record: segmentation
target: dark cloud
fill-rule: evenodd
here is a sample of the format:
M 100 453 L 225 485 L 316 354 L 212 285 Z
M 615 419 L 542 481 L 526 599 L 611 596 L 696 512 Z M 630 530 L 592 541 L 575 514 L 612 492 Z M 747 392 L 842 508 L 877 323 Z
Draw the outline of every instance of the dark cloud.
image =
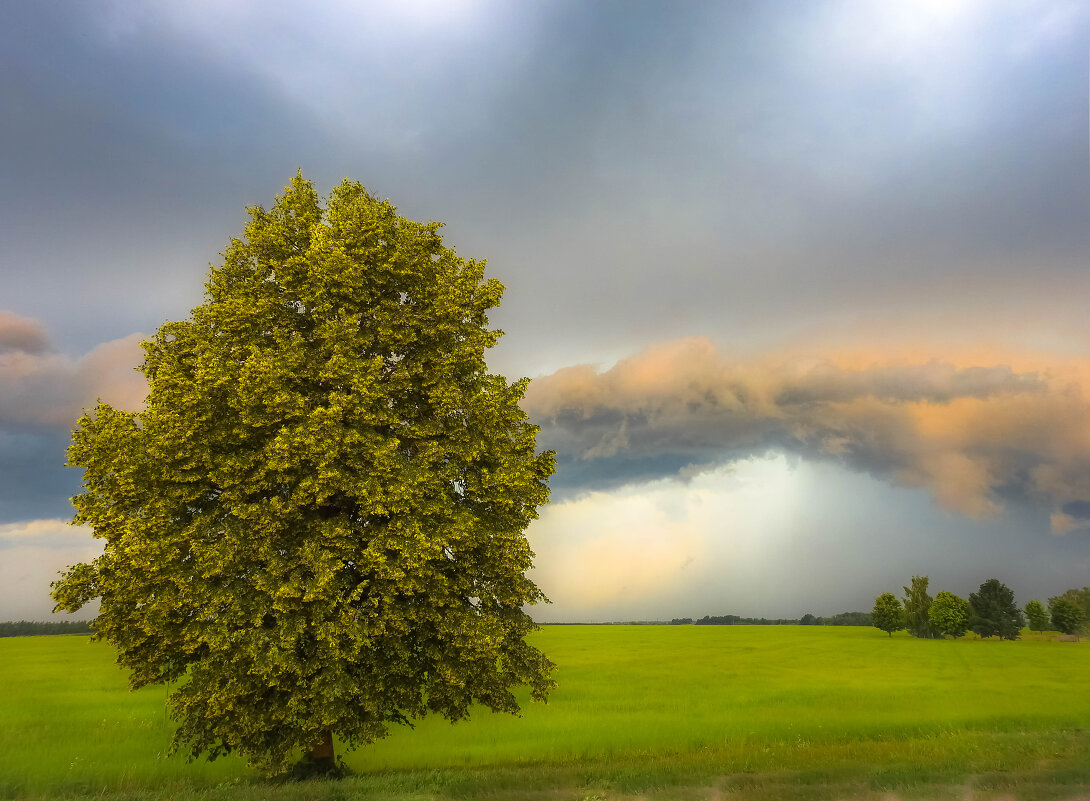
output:
M 584 486 L 640 480 L 656 472 L 667 477 L 682 464 L 714 464 L 776 450 L 839 463 L 898 485 L 925 487 L 945 507 L 973 516 L 994 515 L 1006 497 L 1038 503 L 1057 511 L 1052 523 L 1059 532 L 1071 528 L 1090 492 L 1090 459 L 1080 444 L 1090 442 L 1090 407 L 1082 390 L 1081 375 L 1048 370 L 1018 372 L 1006 365 L 959 365 L 935 359 L 922 363 L 882 363 L 879 355 L 867 366 L 839 366 L 835 360 L 783 354 L 761 360 L 732 361 L 705 340 L 684 340 L 645 351 L 601 373 L 590 367 L 569 368 L 532 382 L 524 407 L 542 427 L 542 443 L 559 451 L 562 471 L 570 468 Z
M 45 321 L 62 349 L 83 350 L 91 343 L 114 339 L 183 315 L 199 300 L 208 265 L 240 226 L 246 205 L 270 197 L 324 140 L 296 115 L 287 112 L 254 72 L 241 64 L 206 60 L 207 50 L 193 41 L 179 41 L 166 26 L 136 24 L 127 32 L 115 20 L 125 12 L 111 3 L 95 7 L 47 0 L 41 3 L 17 3 L 5 9 L 5 23 L 0 32 L 0 137 L 0 163 L 8 190 L 0 201 L 6 232 L 0 243 L 0 272 L 5 276 L 3 304 Z M 132 20 L 154 22 L 154 13 L 133 9 Z
M 63 347 L 114 338 L 181 316 L 198 301 L 206 265 L 241 226 L 245 204 L 267 202 L 299 165 L 326 188 L 347 174 L 392 199 L 410 216 L 448 221 L 452 242 L 469 255 L 485 256 L 510 289 L 496 320 L 510 330 L 503 363 L 530 372 L 683 335 L 752 338 L 810 319 L 837 319 L 867 311 L 920 314 L 949 303 L 998 316 L 1021 297 L 1028 268 L 1043 277 L 1034 288 L 1053 315 L 1084 320 L 1073 298 L 1086 287 L 1087 226 L 1085 45 L 1090 16 L 1079 4 L 903 6 L 831 1 L 786 12 L 772 4 L 474 3 L 418 14 L 394 5 L 362 13 L 350 4 L 325 6 L 321 13 L 242 2 L 215 6 L 84 6 L 48 1 L 13 5 L 0 36 L 1 163 L 13 189 L 0 202 L 8 226 L 0 251 L 11 307 L 46 321 Z
M 69 439 L 68 432 L 15 432 L 0 428 L 0 521 L 5 522 L 54 518 L 69 519 L 74 513 L 68 499 L 80 491 L 80 471 L 64 467 Z
M 627 453 L 623 450 L 608 456 L 586 459 L 564 449 L 552 431 L 545 431 L 538 442 L 543 448 L 562 447 L 558 457 L 558 469 L 550 481 L 553 501 L 562 501 L 590 490 L 609 491 L 630 485 L 651 482 L 666 476 L 684 476 L 692 473 L 695 463 L 699 469 L 708 469 L 729 459 L 721 448 L 710 447 L 674 452 L 666 452 L 652 455 Z M 735 458 L 748 451 L 735 448 L 731 451 Z M 753 452 L 760 452 L 760 448 L 754 448 Z
M 1074 519 L 1081 520 L 1090 519 L 1090 501 L 1086 500 L 1074 501 L 1064 504 L 1062 508 L 1062 513 L 1069 516 Z

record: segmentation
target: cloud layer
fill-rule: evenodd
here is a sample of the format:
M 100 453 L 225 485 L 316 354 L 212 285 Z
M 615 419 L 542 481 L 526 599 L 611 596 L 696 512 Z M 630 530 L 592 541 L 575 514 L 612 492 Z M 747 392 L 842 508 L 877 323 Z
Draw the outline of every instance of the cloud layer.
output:
M 815 355 L 803 348 L 748 360 L 731 359 L 706 339 L 692 338 L 653 347 L 602 372 L 588 365 L 564 369 L 532 382 L 524 407 L 542 427 L 541 443 L 558 451 L 561 464 L 558 484 L 565 486 L 565 467 L 585 485 L 592 475 L 605 485 L 684 472 L 774 450 L 833 461 L 900 486 L 926 488 L 943 507 L 975 518 L 997 514 L 1007 500 L 1027 501 L 1051 509 L 1053 530 L 1062 533 L 1079 525 L 1090 496 L 1090 411 L 1085 394 L 1085 371 L 1080 365 L 991 361 L 964 363 L 964 356 L 908 360 L 895 353 Z
M 139 409 L 147 392 L 146 380 L 135 368 L 143 361 L 140 333 L 101 343 L 79 357 L 57 351 L 44 326 L 37 320 L 0 310 L 0 549 L 11 532 L 4 533 L 3 523 L 60 517 L 72 513 L 68 498 L 79 491 L 79 471 L 64 467 L 70 432 L 81 414 L 94 406 L 99 398 L 120 408 Z
M 54 351 L 44 328 L 35 320 L 0 310 L 0 428 L 72 428 L 83 410 L 94 406 L 97 397 L 125 409 L 139 408 L 147 391 L 146 379 L 134 368 L 143 362 L 143 353 L 139 344 L 144 336 L 138 333 L 100 344 L 81 357 L 73 358 Z
M 695 335 L 736 346 L 745 358 L 690 343 L 652 349 L 606 372 L 577 367 L 536 382 L 527 401 L 562 458 L 553 504 L 542 511 L 541 550 L 559 566 L 554 586 L 599 580 L 624 596 L 625 574 L 647 578 L 654 562 L 685 572 L 678 593 L 697 591 L 665 537 L 682 541 L 755 503 L 782 510 L 785 487 L 739 505 L 712 500 L 746 454 L 787 453 L 797 481 L 812 469 L 829 479 L 783 526 L 784 547 L 767 563 L 748 562 L 736 573 L 778 569 L 822 520 L 829 552 L 858 513 L 860 533 L 849 555 L 858 572 L 879 571 L 902 531 L 916 539 L 895 561 L 928 573 L 936 550 L 975 569 L 985 549 L 998 556 L 993 575 L 1025 577 L 1073 568 L 1083 538 L 1051 536 L 1048 524 L 1061 531 L 1089 520 L 1083 368 L 1051 358 L 1013 358 L 1012 348 L 1032 348 L 1083 360 L 1090 342 L 1086 55 L 1090 7 L 1079 0 L 767 3 L 409 1 L 380 8 L 337 0 L 316 8 L 242 0 L 189 4 L 108 3 L 7 3 L 0 41 L 0 162 L 9 191 L 0 196 L 2 301 L 0 317 L 0 523 L 66 517 L 81 471 L 63 468 L 70 427 L 97 396 L 134 409 L 143 395 L 137 331 L 151 331 L 200 302 L 206 266 L 244 224 L 246 204 L 268 204 L 299 166 L 324 192 L 347 175 L 392 201 L 411 219 L 446 221 L 447 243 L 488 263 L 508 290 L 491 323 L 509 332 L 490 356 L 491 369 L 509 376 L 547 374 L 574 363 L 608 363 L 659 343 Z M 646 492 L 664 509 L 693 495 L 720 511 L 688 514 L 692 527 L 647 506 Z M 609 521 L 647 521 L 625 557 L 628 538 Z M 1014 531 L 1003 547 L 971 539 L 973 531 Z M 836 346 L 770 352 L 786 340 L 831 343 Z M 924 487 L 956 514 L 891 484 Z M 988 339 L 995 351 L 970 355 L 950 348 Z M 1054 594 L 1073 573 L 1063 572 L 1038 586 Z M 768 530 L 755 520 L 745 536 L 768 543 Z M 9 582 L 17 551 L 8 547 L 2 580 Z M 715 528 L 715 539 L 738 544 L 734 532 Z M 858 543 L 877 543 L 864 563 Z M 905 582 L 890 575 L 874 591 Z
M 90 527 L 71 525 L 67 520 L 53 519 L 37 519 L 13 523 L 0 524 L 0 550 L 16 547 L 36 547 L 62 549 L 77 547 L 82 548 L 95 547 Z

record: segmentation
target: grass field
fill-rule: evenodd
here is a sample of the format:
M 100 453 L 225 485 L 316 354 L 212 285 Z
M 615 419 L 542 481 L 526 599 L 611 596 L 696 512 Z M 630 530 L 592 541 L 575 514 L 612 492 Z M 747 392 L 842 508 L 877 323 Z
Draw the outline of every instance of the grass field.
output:
M 234 759 L 192 763 L 164 756 L 170 736 L 162 687 L 130 692 L 108 646 L 77 636 L 0 639 L 0 797 L 379 799 L 479 798 L 546 799 L 697 798 L 1090 798 L 1090 646 L 1039 639 L 923 641 L 866 628 L 747 626 L 549 626 L 535 640 L 558 665 L 559 688 L 548 705 L 527 704 L 522 718 L 483 713 L 457 727 L 432 718 L 346 757 L 357 776 L 340 782 L 268 785 Z

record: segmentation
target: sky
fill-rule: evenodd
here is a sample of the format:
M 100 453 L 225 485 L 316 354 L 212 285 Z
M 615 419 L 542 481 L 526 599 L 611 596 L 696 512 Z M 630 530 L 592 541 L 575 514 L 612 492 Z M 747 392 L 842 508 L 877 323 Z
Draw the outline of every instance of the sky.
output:
M 785 617 L 865 609 L 918 574 L 963 597 L 993 576 L 1010 585 L 1020 603 L 1090 583 L 1090 7 L 1065 0 L 836 0 L 711 3 L 440 0 L 303 5 L 265 0 L 130 4 L 17 0 L 4 4 L 0 35 L 0 521 L 0 620 L 49 617 L 48 584 L 64 566 L 95 557 L 102 544 L 69 523 L 80 472 L 63 464 L 74 420 L 97 399 L 139 410 L 144 394 L 139 342 L 201 303 L 209 266 L 245 224 L 247 205 L 269 205 L 299 168 L 323 194 L 348 176 L 413 219 L 443 221 L 445 244 L 478 259 L 508 288 L 490 322 L 506 333 L 488 360 L 501 375 L 533 378 L 523 406 L 559 459 L 550 503 L 526 532 L 537 555 L 533 576 L 553 603 L 531 610 L 538 621 L 657 620 L 712 614 Z

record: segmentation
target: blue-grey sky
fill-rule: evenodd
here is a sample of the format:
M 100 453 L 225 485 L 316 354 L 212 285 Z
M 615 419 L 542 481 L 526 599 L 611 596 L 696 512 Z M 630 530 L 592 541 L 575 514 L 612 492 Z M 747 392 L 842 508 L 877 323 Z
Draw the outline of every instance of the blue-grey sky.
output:
M 711 614 L 786 616 L 864 608 L 917 573 L 963 596 L 992 575 L 1009 583 L 1022 601 L 1090 583 L 1090 320 L 1085 311 L 1090 289 L 1090 12 L 1083 2 L 952 0 L 688 3 L 404 0 L 396 4 L 328 3 L 317 9 L 279 2 L 93 3 L 15 0 L 0 11 L 0 176 L 0 619 L 46 615 L 48 581 L 58 568 L 94 553 L 94 540 L 64 526 L 80 476 L 62 467 L 70 425 L 97 396 L 136 409 L 142 396 L 138 341 L 200 302 L 208 265 L 244 225 L 246 205 L 268 204 L 299 167 L 324 193 L 346 176 L 395 203 L 406 217 L 444 221 L 446 241 L 465 256 L 483 257 L 508 290 L 492 321 L 507 332 L 490 361 L 500 373 L 535 377 L 525 406 L 561 459 L 552 503 L 530 529 L 540 584 L 555 603 L 535 613 L 542 619 L 629 619 Z

